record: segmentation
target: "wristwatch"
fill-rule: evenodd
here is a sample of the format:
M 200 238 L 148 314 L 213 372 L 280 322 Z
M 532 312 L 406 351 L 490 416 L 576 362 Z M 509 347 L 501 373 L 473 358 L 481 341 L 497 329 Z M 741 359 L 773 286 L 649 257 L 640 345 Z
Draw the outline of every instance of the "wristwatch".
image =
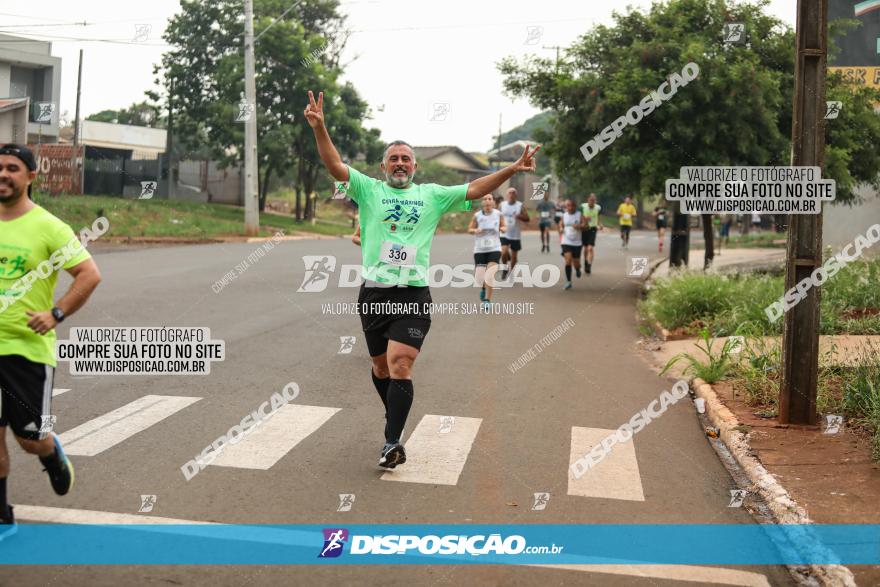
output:
M 62 323 L 65 318 L 65 314 L 61 309 L 56 306 L 52 308 L 51 313 L 58 323 Z

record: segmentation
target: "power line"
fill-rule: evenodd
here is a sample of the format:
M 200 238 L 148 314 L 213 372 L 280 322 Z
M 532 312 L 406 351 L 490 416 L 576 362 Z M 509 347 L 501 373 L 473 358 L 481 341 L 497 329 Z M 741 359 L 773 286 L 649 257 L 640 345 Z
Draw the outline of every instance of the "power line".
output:
M 146 46 L 161 47 L 169 47 L 172 46 L 165 43 L 150 43 L 130 40 L 128 41 L 117 39 L 86 38 L 55 35 L 46 35 L 28 32 L 29 36 L 41 37 L 49 41 L 56 42 L 98 42 L 116 44 Z M 19 39 L 0 39 L 0 43 L 31 43 L 35 41 L 40 41 L 43 39 L 34 39 L 23 38 Z
M 27 28 L 40 27 L 54 27 L 77 26 L 91 26 L 96 23 L 81 22 L 63 23 L 44 23 L 22 24 L 4 25 L 0 25 L 2 29 L 23 27 Z

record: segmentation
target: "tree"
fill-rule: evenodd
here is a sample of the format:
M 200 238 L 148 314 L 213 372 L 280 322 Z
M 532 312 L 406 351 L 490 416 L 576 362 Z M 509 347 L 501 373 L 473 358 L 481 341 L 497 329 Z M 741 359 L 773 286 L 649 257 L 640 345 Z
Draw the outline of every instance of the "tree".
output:
M 264 209 L 267 190 L 273 176 L 294 167 L 297 219 L 303 219 L 301 199 L 314 191 L 320 164 L 311 130 L 301 118 L 308 90 L 324 91 L 328 128 L 343 157 L 353 157 L 363 150 L 368 138 L 378 136 L 362 128 L 367 106 L 352 86 L 338 83 L 341 72 L 339 57 L 347 39 L 337 0 L 305 0 L 296 4 L 283 18 L 277 18 L 291 7 L 290 0 L 255 0 L 254 28 L 257 39 L 255 44 L 258 132 L 258 165 L 260 211 Z M 169 21 L 164 38 L 173 48 L 163 55 L 162 62 L 155 70 L 165 78 L 155 82 L 167 88 L 174 79 L 173 107 L 175 132 L 184 138 L 187 148 L 207 147 L 222 167 L 243 162 L 244 124 L 235 120 L 241 112 L 244 87 L 243 32 L 242 6 L 240 0 L 220 0 L 209 2 L 182 0 L 180 12 Z M 306 218 L 311 212 L 310 200 L 306 197 Z
M 552 130 L 552 112 L 546 111 L 538 114 L 528 119 L 520 125 L 502 133 L 500 142 L 502 146 L 506 144 L 520 140 L 534 140 L 534 132 L 539 129 L 548 130 Z M 493 135 L 493 148 L 497 147 L 498 143 L 498 135 Z
M 531 57 L 521 64 L 509 57 L 499 64 L 507 93 L 527 97 L 538 107 L 555 111 L 554 127 L 544 148 L 572 184 L 583 189 L 602 183 L 621 193 L 644 195 L 663 193 L 666 179 L 678 177 L 680 166 L 757 165 L 789 165 L 794 67 L 794 31 L 764 11 L 769 0 L 737 4 L 723 0 L 677 0 L 655 3 L 649 12 L 614 13 L 614 26 L 597 26 L 569 47 L 557 73 L 554 60 Z M 849 113 L 828 126 L 829 153 L 825 176 L 838 180 L 837 199 L 842 202 L 853 201 L 853 183 L 877 181 L 880 162 L 870 146 L 880 144 L 880 128 L 869 102 L 880 94 L 870 89 L 853 92 L 843 89 L 840 79 L 830 76 L 828 96 L 839 96 Z M 691 61 L 699 66 L 699 76 L 633 126 L 628 126 L 612 144 L 586 163 L 579 148 L 661 84 Z M 724 44 L 721 37 L 724 23 L 744 22 L 747 36 L 744 44 Z
M 549 111 L 540 113 L 528 119 L 520 125 L 501 133 L 501 139 L 500 143 L 502 146 L 519 140 L 525 140 L 543 144 L 545 138 L 551 134 L 553 129 L 552 112 Z M 549 174 L 551 170 L 550 163 L 546 157 L 538 157 L 535 175 L 543 176 Z M 493 135 L 493 149 L 499 147 L 498 135 Z
M 85 120 L 157 128 L 165 128 L 165 120 L 163 119 L 158 105 L 144 101 L 138 103 L 133 103 L 127 108 L 116 110 L 103 110 L 99 112 L 88 116 Z

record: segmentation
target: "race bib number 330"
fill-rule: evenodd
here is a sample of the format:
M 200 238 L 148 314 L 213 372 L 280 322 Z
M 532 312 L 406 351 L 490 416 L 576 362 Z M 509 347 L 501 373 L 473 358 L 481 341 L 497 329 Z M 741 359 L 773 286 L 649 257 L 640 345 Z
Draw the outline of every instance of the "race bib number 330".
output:
M 401 266 L 414 264 L 416 259 L 417 251 L 417 247 L 409 245 L 404 245 L 384 240 L 380 254 L 380 260 L 388 264 Z

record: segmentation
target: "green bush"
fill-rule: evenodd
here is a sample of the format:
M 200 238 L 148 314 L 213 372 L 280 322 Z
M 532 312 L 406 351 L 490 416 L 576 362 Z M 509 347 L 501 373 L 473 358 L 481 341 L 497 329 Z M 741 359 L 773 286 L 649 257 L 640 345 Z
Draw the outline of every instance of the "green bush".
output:
M 685 328 L 694 334 L 702 327 L 707 327 L 713 336 L 725 336 L 735 334 L 745 326 L 762 335 L 781 334 L 783 319 L 771 323 L 763 310 L 784 293 L 784 281 L 783 277 L 758 274 L 737 274 L 729 275 L 686 271 L 669 277 L 657 280 L 646 299 L 638 305 L 643 318 L 657 321 L 667 329 Z M 820 308 L 820 334 L 880 334 L 880 259 L 855 261 L 839 272 L 822 286 Z

